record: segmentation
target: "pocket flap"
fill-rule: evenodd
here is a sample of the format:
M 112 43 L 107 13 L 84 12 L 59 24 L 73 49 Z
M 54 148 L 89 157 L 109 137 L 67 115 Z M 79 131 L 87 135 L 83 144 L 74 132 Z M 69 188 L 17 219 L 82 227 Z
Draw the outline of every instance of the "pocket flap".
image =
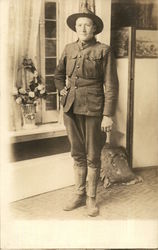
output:
M 70 58 L 74 59 L 77 58 L 77 54 L 75 53 L 71 55 Z
M 102 56 L 101 58 L 101 55 L 93 55 L 88 57 L 91 59 L 94 60 L 101 60 Z
M 95 60 L 93 61 L 97 60 L 101 60 L 102 56 L 100 55 L 95 55 L 97 54 L 93 55 L 95 54 L 91 54 L 89 55 L 85 55 L 85 58 L 91 60 Z

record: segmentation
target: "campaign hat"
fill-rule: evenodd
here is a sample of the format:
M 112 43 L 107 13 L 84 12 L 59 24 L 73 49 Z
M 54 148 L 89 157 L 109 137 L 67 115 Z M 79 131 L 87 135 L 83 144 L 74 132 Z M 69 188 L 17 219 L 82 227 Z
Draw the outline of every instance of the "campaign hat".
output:
M 81 17 L 86 17 L 91 19 L 96 26 L 96 30 L 94 34 L 95 35 L 100 34 L 98 33 L 102 32 L 104 26 L 103 23 L 102 19 L 98 16 L 91 10 L 89 9 L 87 4 L 85 3 L 80 6 L 80 9 L 78 13 L 75 13 L 69 16 L 68 16 L 67 20 L 67 24 L 72 30 L 76 32 L 76 20 Z

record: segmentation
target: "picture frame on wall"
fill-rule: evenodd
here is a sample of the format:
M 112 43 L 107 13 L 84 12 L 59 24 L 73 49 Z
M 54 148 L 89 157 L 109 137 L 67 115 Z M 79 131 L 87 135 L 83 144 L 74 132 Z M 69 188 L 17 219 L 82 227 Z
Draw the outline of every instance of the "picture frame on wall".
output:
M 115 29 L 111 31 L 111 45 L 114 52 L 116 58 L 121 58 L 128 57 L 129 43 L 129 27 L 123 27 L 125 28 L 121 28 L 117 30 L 115 30 Z
M 137 29 L 136 32 L 136 58 L 158 58 L 158 30 L 141 30 Z

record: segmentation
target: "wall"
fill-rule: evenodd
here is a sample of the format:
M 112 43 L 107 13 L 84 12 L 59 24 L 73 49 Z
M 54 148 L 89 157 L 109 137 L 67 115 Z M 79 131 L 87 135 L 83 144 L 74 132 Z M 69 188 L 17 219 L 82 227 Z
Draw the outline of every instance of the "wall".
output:
M 115 144 L 114 145 L 126 147 L 126 130 L 127 110 L 127 98 L 128 92 L 127 94 L 128 82 L 128 58 L 122 58 L 116 60 L 117 65 L 117 69 L 119 84 L 119 92 L 118 101 L 114 118 L 113 130 L 111 136 L 111 143 Z
M 134 118 L 133 125 L 134 123 L 133 134 L 133 167 L 143 167 L 158 166 L 158 69 L 158 59 L 150 58 L 138 59 L 136 57 L 135 62 L 134 97 Z M 121 59 L 117 59 L 117 67 L 119 82 L 119 94 L 118 103 L 114 120 L 114 126 L 111 138 L 111 142 L 115 145 L 126 147 L 126 130 L 127 108 L 128 66 L 128 58 L 123 58 Z
M 135 66 L 135 80 L 134 113 L 134 122 L 133 155 L 133 163 L 134 167 L 158 166 L 158 59 L 136 59 Z
M 136 30 L 146 30 L 148 35 L 139 35 L 137 38 L 137 31 L 136 34 L 136 54 L 137 58 L 135 59 L 134 96 L 134 116 L 133 147 L 133 167 L 139 167 L 158 166 L 158 93 L 158 59 L 150 59 L 158 54 L 158 35 L 157 40 L 154 34 L 157 29 L 158 31 L 158 1 L 152 0 L 133 0 L 129 1 L 125 0 L 112 0 L 111 23 L 112 28 L 116 30 L 122 27 L 132 26 L 136 28 Z M 126 75 L 127 77 L 127 67 L 123 63 L 122 59 L 117 59 L 120 91 L 119 96 L 119 101 L 116 114 L 117 125 L 115 130 L 117 131 L 122 129 L 123 134 L 121 134 L 115 138 L 116 143 L 125 146 L 125 115 L 126 117 L 125 101 L 127 82 Z

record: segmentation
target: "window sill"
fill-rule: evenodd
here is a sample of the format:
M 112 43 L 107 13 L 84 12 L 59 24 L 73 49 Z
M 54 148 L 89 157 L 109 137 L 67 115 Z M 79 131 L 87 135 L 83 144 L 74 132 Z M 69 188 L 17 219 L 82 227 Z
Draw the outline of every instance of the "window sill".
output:
M 31 129 L 22 129 L 18 131 L 14 131 L 9 133 L 9 138 L 11 143 L 15 143 L 22 142 L 30 141 L 43 139 L 57 137 L 66 136 L 67 134 L 65 128 L 63 124 L 55 123 L 53 124 L 49 124 L 37 125 L 35 128 Z

